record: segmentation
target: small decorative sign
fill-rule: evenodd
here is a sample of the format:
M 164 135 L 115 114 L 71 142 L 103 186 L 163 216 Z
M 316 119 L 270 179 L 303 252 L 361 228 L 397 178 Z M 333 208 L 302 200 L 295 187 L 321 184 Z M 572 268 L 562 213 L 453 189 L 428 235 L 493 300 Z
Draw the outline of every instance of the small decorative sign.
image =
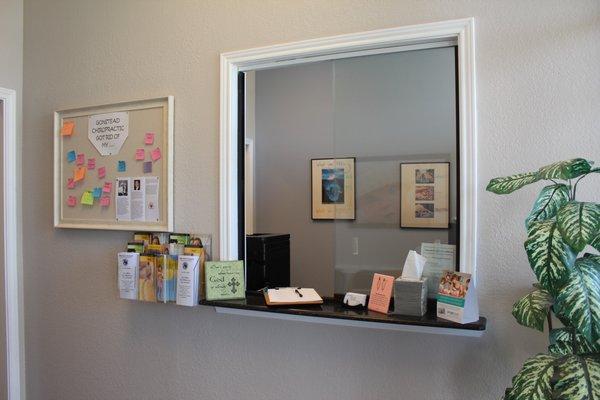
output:
M 206 262 L 205 268 L 206 288 L 206 300 L 212 300 L 235 299 L 245 299 L 244 261 L 213 261 L 211 262 Z
M 129 133 L 129 116 L 127 112 L 114 112 L 116 113 L 100 114 L 89 116 L 88 135 L 89 139 L 100 154 L 104 156 L 109 155 L 114 155 L 118 154 Z

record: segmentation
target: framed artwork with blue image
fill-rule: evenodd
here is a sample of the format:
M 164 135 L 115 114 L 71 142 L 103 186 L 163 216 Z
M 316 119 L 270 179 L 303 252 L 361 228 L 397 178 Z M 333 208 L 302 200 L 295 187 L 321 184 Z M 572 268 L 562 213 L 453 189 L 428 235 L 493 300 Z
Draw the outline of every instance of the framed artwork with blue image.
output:
M 311 159 L 311 194 L 312 192 L 311 217 L 314 220 L 333 220 L 337 219 L 346 220 L 355 220 L 355 158 L 350 157 L 348 158 Z

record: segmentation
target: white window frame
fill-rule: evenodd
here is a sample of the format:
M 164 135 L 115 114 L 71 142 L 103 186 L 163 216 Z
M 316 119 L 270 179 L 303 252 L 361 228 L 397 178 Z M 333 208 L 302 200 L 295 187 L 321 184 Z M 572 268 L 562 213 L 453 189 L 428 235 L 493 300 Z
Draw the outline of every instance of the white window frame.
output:
M 321 61 L 360 55 L 396 52 L 415 47 L 422 48 L 444 41 L 455 41 L 458 47 L 458 80 L 460 175 L 460 270 L 475 275 L 477 250 L 477 131 L 474 17 L 344 35 L 231 52 L 221 54 L 220 93 L 221 102 L 220 139 L 220 260 L 238 260 L 238 211 L 237 207 L 238 105 L 237 93 L 239 72 Z
M 24 375 L 24 346 L 22 280 L 22 264 L 19 249 L 21 226 L 19 199 L 20 195 L 20 181 L 19 177 L 20 151 L 18 146 L 17 125 L 17 104 L 16 91 L 9 89 L 0 88 L 0 107 L 3 107 L 3 154 L 4 244 L 4 272 L 6 339 L 7 395 L 9 400 L 25 400 Z

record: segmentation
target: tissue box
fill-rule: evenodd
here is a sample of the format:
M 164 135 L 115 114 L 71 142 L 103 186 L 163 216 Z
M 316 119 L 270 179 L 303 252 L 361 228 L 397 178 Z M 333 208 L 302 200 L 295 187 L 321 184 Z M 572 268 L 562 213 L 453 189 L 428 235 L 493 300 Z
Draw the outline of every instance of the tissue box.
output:
M 423 316 L 427 310 L 427 278 L 423 278 L 420 280 L 412 280 L 399 278 L 394 281 L 394 311 L 390 313 L 393 314 L 415 316 Z

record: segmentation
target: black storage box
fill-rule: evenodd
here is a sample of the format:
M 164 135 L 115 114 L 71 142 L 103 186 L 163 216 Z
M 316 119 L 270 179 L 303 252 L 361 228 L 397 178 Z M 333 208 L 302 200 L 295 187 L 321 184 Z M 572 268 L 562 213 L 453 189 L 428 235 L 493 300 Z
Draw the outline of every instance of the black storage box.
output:
M 247 290 L 257 290 L 267 287 L 290 287 L 290 234 L 261 234 L 246 235 L 246 270 Z

